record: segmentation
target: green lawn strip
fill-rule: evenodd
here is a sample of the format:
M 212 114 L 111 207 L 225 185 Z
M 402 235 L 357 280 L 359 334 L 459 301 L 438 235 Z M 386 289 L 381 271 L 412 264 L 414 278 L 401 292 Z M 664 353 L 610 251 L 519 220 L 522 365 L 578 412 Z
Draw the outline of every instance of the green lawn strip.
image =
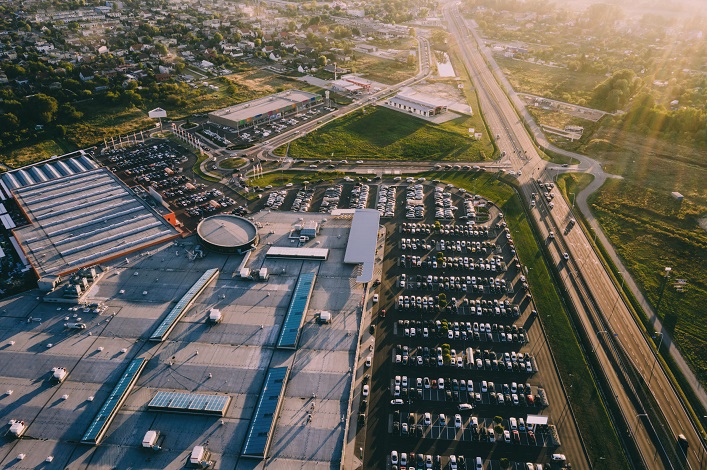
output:
M 476 132 L 483 132 L 482 143 L 483 145 L 484 159 L 490 159 L 496 157 L 497 149 L 489 131 L 482 112 L 481 111 L 476 90 L 473 86 L 467 70 L 463 63 L 458 56 L 458 47 L 453 47 L 448 55 L 456 73 L 460 79 L 458 83 L 455 79 L 454 83 L 462 85 L 465 98 L 472 111 L 472 118 L 469 122 L 470 126 L 474 128 Z
M 480 152 L 484 146 L 468 137 L 468 123 L 471 118 L 466 115 L 438 125 L 397 111 L 381 107 L 368 107 L 364 110 L 359 110 L 326 125 L 292 142 L 289 149 L 289 156 L 293 158 L 378 159 L 412 161 L 416 160 L 427 161 L 449 160 L 454 161 L 476 161 L 482 158 Z M 285 150 L 281 149 L 278 154 Z
M 538 248 L 538 242 L 525 214 L 521 200 L 510 186 L 496 179 L 495 173 L 452 174 L 437 172 L 424 174 L 428 179 L 440 179 L 488 198 L 501 208 L 512 233 L 520 259 L 529 269 L 528 276 L 535 302 L 547 333 L 549 343 L 565 386 L 571 388 L 570 399 L 583 438 L 592 462 L 598 461 L 603 456 L 605 468 L 619 469 L 628 467 L 621 447 L 614 429 L 599 394 L 566 312 L 563 307 L 544 257 Z
M 275 188 L 283 187 L 288 183 L 292 183 L 295 185 L 301 184 L 306 181 L 314 183 L 320 181 L 324 183 L 329 183 L 344 177 L 346 173 L 338 171 L 327 172 L 323 171 L 316 172 L 304 171 L 296 171 L 290 170 L 288 171 L 277 171 L 269 173 L 265 173 L 262 177 L 254 178 L 249 178 L 248 182 L 250 186 L 257 186 L 264 187 L 269 185 Z
M 229 158 L 222 161 L 219 164 L 220 167 L 226 169 L 234 169 L 239 168 L 245 164 L 246 164 L 247 160 L 243 158 L 233 157 L 235 158 Z
M 215 182 L 219 182 L 220 178 L 210 176 L 203 172 L 201 168 L 201 163 L 205 161 L 210 157 L 205 154 L 198 157 L 197 161 L 192 168 L 193 172 L 203 179 L 208 181 Z
M 693 392 L 691 387 L 682 372 L 669 354 L 664 354 L 668 351 L 663 348 L 660 352 L 660 359 L 670 381 L 671 380 L 693 420 L 700 432 L 703 439 L 707 439 L 707 433 L 698 418 L 707 414 L 707 410 L 702 406 L 700 401 Z M 605 265 L 609 268 L 610 274 L 617 286 L 622 285 L 621 278 L 621 273 L 607 252 L 605 246 L 596 240 L 594 231 L 589 225 L 583 213 L 579 211 L 575 211 L 576 218 Z M 645 312 L 631 290 L 626 287 L 620 291 L 628 308 L 645 331 L 651 331 L 652 327 Z M 562 193 L 566 200 L 569 200 L 567 191 L 561 180 L 563 174 L 558 180 L 558 188 Z M 654 349 L 657 344 L 653 344 Z
M 585 173 L 565 173 L 558 176 L 556 180 L 557 187 L 566 197 L 570 204 L 575 203 L 576 195 L 589 185 L 593 181 L 594 177 L 593 175 Z

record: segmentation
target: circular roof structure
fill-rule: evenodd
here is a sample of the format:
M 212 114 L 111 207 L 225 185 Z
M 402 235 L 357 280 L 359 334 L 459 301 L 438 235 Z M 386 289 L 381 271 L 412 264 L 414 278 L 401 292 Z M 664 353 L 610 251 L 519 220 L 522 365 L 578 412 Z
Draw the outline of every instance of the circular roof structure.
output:
M 253 243 L 257 236 L 257 228 L 253 223 L 242 217 L 229 214 L 221 214 L 205 218 L 197 227 L 197 233 L 200 238 L 212 246 L 225 249 L 236 248 L 244 246 Z

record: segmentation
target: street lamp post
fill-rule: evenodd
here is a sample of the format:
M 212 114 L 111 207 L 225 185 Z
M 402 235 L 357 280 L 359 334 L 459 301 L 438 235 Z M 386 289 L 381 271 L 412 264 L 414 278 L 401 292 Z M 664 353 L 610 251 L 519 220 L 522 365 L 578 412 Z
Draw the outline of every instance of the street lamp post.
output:
M 633 436 L 635 435 L 635 431 L 637 427 L 638 422 L 638 418 L 642 416 L 644 417 L 648 417 L 648 415 L 646 413 L 636 414 L 636 420 L 632 432 L 630 432 L 630 435 Z
M 660 339 L 657 350 L 655 361 L 651 369 L 651 372 L 648 383 L 650 385 L 654 371 L 656 365 L 658 361 L 658 356 L 660 353 L 660 349 L 661 345 L 662 345 L 664 332 L 660 331 L 662 332 L 654 332 L 654 334 L 651 338 L 655 339 L 656 335 L 660 335 Z
M 592 349 L 592 353 L 594 353 L 598 347 L 599 345 L 600 339 L 600 335 L 605 333 L 608 334 L 608 331 L 604 330 L 601 330 L 596 332 L 598 336 L 597 337 L 597 341 L 596 346 Z

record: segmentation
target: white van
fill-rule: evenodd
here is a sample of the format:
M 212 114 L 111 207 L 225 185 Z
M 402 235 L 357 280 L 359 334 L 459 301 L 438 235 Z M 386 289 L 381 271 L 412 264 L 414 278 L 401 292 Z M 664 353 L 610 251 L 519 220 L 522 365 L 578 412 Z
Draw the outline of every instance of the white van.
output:
M 509 419 L 509 426 L 511 430 L 518 430 L 517 422 L 516 418 L 512 417 L 510 418 Z

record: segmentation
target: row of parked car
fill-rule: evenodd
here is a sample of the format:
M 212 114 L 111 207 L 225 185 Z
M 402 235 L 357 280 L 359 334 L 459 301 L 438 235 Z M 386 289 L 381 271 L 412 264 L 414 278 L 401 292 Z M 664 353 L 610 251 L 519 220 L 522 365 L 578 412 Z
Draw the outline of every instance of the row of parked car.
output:
M 376 207 L 382 217 L 394 217 L 395 212 L 395 208 L 396 198 L 397 191 L 395 186 L 390 186 L 382 185 L 379 190 L 377 206 Z

